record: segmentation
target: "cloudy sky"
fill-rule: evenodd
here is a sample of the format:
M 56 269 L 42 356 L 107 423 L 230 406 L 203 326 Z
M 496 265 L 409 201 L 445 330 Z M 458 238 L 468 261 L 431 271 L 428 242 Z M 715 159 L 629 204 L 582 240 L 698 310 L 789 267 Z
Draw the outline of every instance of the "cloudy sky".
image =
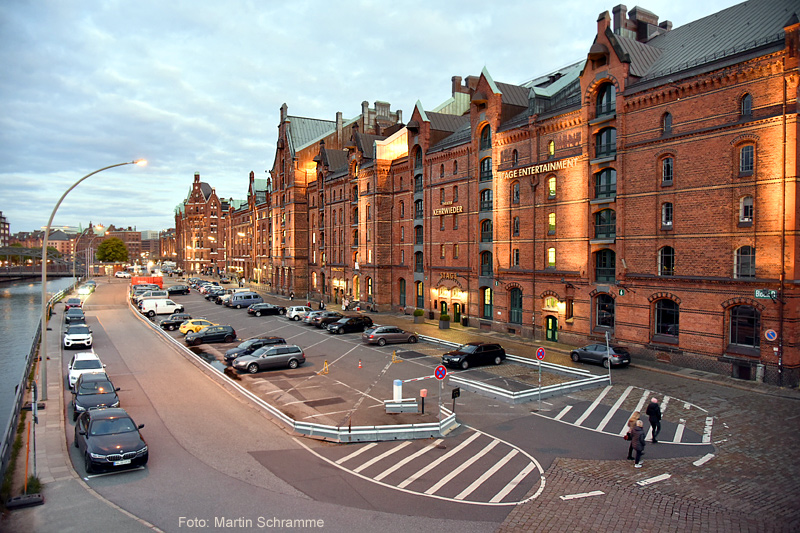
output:
M 224 197 L 244 198 L 250 170 L 261 176 L 272 166 L 281 104 L 288 103 L 289 114 L 331 120 L 339 110 L 347 120 L 359 114 L 361 102 L 389 101 L 407 120 L 417 99 L 429 110 L 449 98 L 451 76 L 479 75 L 484 65 L 495 80 L 517 84 L 584 58 L 595 36 L 597 15 L 619 3 L 601 0 L 506 0 L 494 3 L 473 0 L 381 1 L 171 0 L 2 0 L 0 8 L 0 150 L 0 209 L 10 222 L 12 233 L 42 228 L 62 194 L 85 174 L 112 164 L 144 158 L 150 163 L 145 169 L 131 165 L 108 170 L 87 179 L 65 197 L 54 220 L 54 225 L 112 224 L 144 230 L 161 230 L 174 226 L 173 210 L 186 196 L 196 171 Z M 739 3 L 735 0 L 643 0 L 640 6 L 679 26 Z

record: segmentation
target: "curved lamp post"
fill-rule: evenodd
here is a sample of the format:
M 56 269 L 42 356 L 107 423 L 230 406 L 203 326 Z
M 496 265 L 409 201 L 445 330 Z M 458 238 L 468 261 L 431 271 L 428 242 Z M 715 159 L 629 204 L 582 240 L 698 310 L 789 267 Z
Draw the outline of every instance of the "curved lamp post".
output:
M 47 280 L 47 251 L 50 228 L 53 220 L 58 208 L 68 193 L 72 191 L 78 185 L 86 179 L 97 173 L 116 167 L 132 164 L 143 166 L 147 164 L 146 160 L 140 159 L 138 160 L 116 164 L 104 167 L 87 174 L 76 182 L 60 197 L 51 214 L 44 233 L 42 249 L 42 300 L 40 354 L 41 366 L 41 385 L 40 387 L 41 395 L 40 399 L 44 401 L 48 399 L 47 380 L 47 342 L 46 338 L 48 314 L 48 303 L 46 286 Z

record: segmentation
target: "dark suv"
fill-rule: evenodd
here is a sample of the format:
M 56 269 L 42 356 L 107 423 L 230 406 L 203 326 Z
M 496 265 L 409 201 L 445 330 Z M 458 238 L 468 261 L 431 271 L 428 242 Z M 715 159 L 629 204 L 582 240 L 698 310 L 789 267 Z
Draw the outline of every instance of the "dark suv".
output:
M 174 313 L 166 318 L 160 321 L 159 326 L 164 329 L 172 331 L 178 328 L 184 321 L 192 319 L 191 315 L 187 313 Z
M 357 316 L 353 317 L 346 317 L 339 320 L 328 325 L 327 329 L 330 333 L 337 334 L 352 332 L 362 332 L 367 328 L 372 326 L 373 322 L 371 318 L 367 316 Z
M 223 342 L 228 343 L 233 342 L 236 338 L 236 333 L 233 327 L 229 325 L 212 325 L 204 328 L 197 332 L 190 332 L 186 335 L 185 340 L 186 344 L 195 346 L 207 342 Z
M 445 353 L 442 358 L 443 365 L 459 368 L 465 370 L 471 366 L 491 364 L 499 365 L 506 357 L 505 350 L 498 344 L 474 342 L 461 345 L 455 350 Z
M 277 344 L 286 344 L 285 338 L 274 336 L 269 337 L 250 339 L 245 341 L 235 348 L 228 350 L 225 354 L 225 361 L 229 364 L 233 362 L 233 360 L 240 356 L 253 354 L 251 353 L 265 346 Z

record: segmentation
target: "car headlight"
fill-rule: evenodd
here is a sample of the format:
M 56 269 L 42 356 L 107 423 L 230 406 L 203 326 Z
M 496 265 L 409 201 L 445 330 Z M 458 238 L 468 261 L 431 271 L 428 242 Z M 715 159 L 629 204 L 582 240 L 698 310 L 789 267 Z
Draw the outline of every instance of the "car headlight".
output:
M 119 407 L 120 403 L 120 402 L 118 399 L 117 401 L 113 403 L 110 407 L 114 408 L 115 407 Z
M 76 405 L 75 408 L 76 411 L 85 411 L 86 409 L 80 405 Z
M 89 454 L 92 459 L 106 459 L 106 455 L 91 453 Z

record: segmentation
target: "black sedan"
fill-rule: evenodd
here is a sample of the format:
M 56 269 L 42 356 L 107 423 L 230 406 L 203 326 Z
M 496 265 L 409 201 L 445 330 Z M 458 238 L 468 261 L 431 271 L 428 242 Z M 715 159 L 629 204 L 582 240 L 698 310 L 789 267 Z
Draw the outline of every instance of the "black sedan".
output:
M 611 345 L 607 347 L 603 342 L 602 344 L 592 344 L 576 349 L 571 352 L 571 358 L 574 362 L 587 361 L 601 363 L 605 368 L 609 368 L 609 355 L 611 365 L 618 366 L 629 365 L 631 361 L 629 351 L 623 347 Z
M 339 320 L 328 325 L 327 329 L 330 333 L 337 334 L 352 332 L 362 332 L 367 328 L 371 327 L 373 323 L 372 319 L 367 316 L 358 316 L 354 317 L 346 317 Z
M 149 454 L 147 445 L 139 431 L 144 425 L 136 425 L 126 411 L 120 408 L 108 408 L 88 411 L 83 413 L 75 426 L 74 446 L 79 449 L 84 459 L 85 470 L 87 474 L 92 473 L 97 470 L 115 467 L 140 467 L 147 464 Z
M 322 311 L 315 315 L 310 322 L 310 323 L 318 328 L 326 328 L 328 324 L 330 324 L 339 320 L 345 316 L 340 313 L 335 311 Z
M 465 370 L 472 366 L 491 364 L 499 365 L 506 357 L 505 350 L 498 344 L 474 342 L 462 345 L 455 350 L 445 353 L 442 358 L 443 365 L 459 368 Z
M 236 358 L 243 355 L 249 355 L 260 348 L 268 345 L 281 344 L 286 344 L 286 340 L 284 338 L 275 336 L 251 339 L 245 341 L 235 348 L 230 349 L 225 354 L 225 361 L 230 364 Z
M 229 325 L 212 325 L 204 328 L 197 332 L 190 332 L 186 335 L 185 340 L 186 344 L 194 346 L 204 343 L 217 342 L 223 342 L 228 343 L 233 342 L 236 338 L 236 333 L 233 327 Z
M 163 329 L 172 331 L 178 328 L 184 321 L 192 319 L 191 315 L 187 313 L 173 313 L 173 314 L 164 319 L 159 322 L 160 327 Z
M 211 289 L 206 292 L 204 296 L 205 299 L 211 301 L 215 301 L 218 296 L 226 294 L 226 289 L 222 288 L 216 289 Z
M 66 324 L 81 323 L 85 323 L 85 313 L 81 307 L 71 307 L 65 312 L 64 317 Z
M 286 315 L 286 308 L 284 307 L 268 303 L 259 303 L 250 305 L 247 310 L 248 314 L 253 315 L 259 317 L 263 315 Z
M 76 382 L 74 390 L 72 391 L 73 421 L 81 414 L 90 410 L 105 407 L 119 407 L 119 399 L 117 393 L 120 389 L 114 387 L 107 375 L 104 373 L 87 373 L 81 375 Z
M 170 296 L 176 294 L 189 294 L 190 290 L 188 286 L 184 285 L 176 285 L 165 288 Z
M 64 304 L 65 306 L 65 310 L 67 310 L 74 307 L 81 308 L 82 306 L 82 300 L 79 298 L 70 298 L 66 300 L 65 300 Z

